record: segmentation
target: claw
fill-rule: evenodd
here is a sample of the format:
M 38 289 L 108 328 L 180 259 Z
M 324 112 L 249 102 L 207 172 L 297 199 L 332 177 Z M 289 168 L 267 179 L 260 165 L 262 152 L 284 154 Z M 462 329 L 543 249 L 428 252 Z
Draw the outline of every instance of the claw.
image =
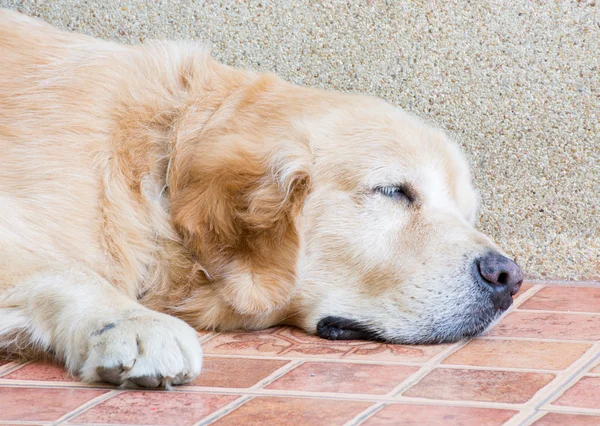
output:
M 119 367 L 113 367 L 109 368 L 105 367 L 97 367 L 96 371 L 98 375 L 103 381 L 116 385 L 120 385 L 122 382 L 122 378 L 123 368 Z
M 161 384 L 161 378 L 154 376 L 141 376 L 139 377 L 129 377 L 129 381 L 140 387 L 145 388 L 158 388 Z
M 182 373 L 181 373 L 172 379 L 172 384 L 175 385 L 179 385 L 187 383 L 191 380 L 191 377 L 189 375 Z

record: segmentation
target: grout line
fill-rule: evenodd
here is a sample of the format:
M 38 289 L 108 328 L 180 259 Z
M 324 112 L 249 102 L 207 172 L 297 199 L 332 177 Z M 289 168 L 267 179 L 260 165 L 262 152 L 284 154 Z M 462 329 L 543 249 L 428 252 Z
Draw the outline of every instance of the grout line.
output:
M 477 408 L 481 408 L 500 409 L 518 411 L 522 409 L 528 409 L 521 403 L 498 402 L 490 401 L 458 400 L 448 399 L 449 400 L 439 399 L 432 399 L 421 397 L 409 397 L 401 396 L 394 399 L 384 398 L 380 398 L 374 401 L 390 404 L 421 405 L 458 407 Z M 360 399 L 366 401 L 368 399 Z
M 575 361 L 566 369 L 557 373 L 555 378 L 547 385 L 541 389 L 532 397 L 528 403 L 528 405 L 532 405 L 536 411 L 549 399 L 556 393 L 564 389 L 565 385 L 570 382 L 573 376 L 583 369 L 586 369 L 589 364 L 597 355 L 599 345 L 597 344 L 591 347 L 579 358 Z
M 360 346 L 355 346 L 348 352 L 342 355 L 340 359 L 343 360 L 347 357 L 351 356 L 352 355 L 357 352 L 360 348 Z
M 549 280 L 529 279 L 525 279 L 524 281 L 534 285 L 552 286 L 573 287 L 600 287 L 600 281 L 578 281 L 556 280 Z
M 533 313 L 559 314 L 584 315 L 600 315 L 600 312 L 584 311 L 577 311 L 553 310 L 531 309 L 522 309 L 521 308 L 517 309 L 518 312 Z
M 536 284 L 522 294 L 517 296 L 513 303 L 512 309 L 509 309 L 509 311 L 513 310 L 518 307 L 522 304 L 527 300 L 544 288 L 544 286 L 540 284 Z
M 131 423 L 127 424 L 111 423 L 90 423 L 86 424 L 74 423 L 68 423 L 68 426 L 151 426 L 153 425 L 143 424 L 139 424 Z
M 502 402 L 465 400 L 451 399 L 431 399 L 424 397 L 414 397 L 400 396 L 392 402 L 396 403 L 415 404 L 420 404 L 444 406 L 469 407 L 476 408 L 489 408 L 510 410 L 517 411 L 531 409 L 527 406 L 527 402 L 521 403 Z
M 0 386 L 7 387 L 20 387 L 43 388 L 59 388 L 105 390 L 114 390 L 117 386 L 100 382 L 91 384 L 82 382 L 73 382 L 51 381 L 37 381 L 13 379 L 4 379 L 0 378 Z
M 0 368 L 0 377 L 4 376 L 13 372 L 25 366 L 34 362 L 35 361 L 29 361 L 23 362 L 13 361 L 1 367 Z
M 261 389 L 270 384 L 279 378 L 286 374 L 305 362 L 298 360 L 300 361 L 292 361 L 276 370 L 272 373 L 251 387 L 249 389 Z
M 385 395 L 377 394 L 357 394 L 325 392 L 309 392 L 301 391 L 258 389 L 200 388 L 190 387 L 186 389 L 176 389 L 170 392 L 178 393 L 179 392 L 205 394 L 213 394 L 255 397 L 261 396 L 266 397 L 290 397 L 299 398 L 322 399 L 346 401 L 350 400 L 355 401 L 393 403 L 417 403 L 428 405 L 443 405 L 473 407 L 519 409 L 520 404 L 505 403 L 501 402 L 477 401 L 441 400 L 435 400 L 423 398 L 404 398 L 400 400 Z M 146 389 L 129 389 L 125 392 L 146 392 Z
M 533 405 L 534 412 L 529 418 L 525 419 L 523 424 L 528 424 L 533 419 L 543 406 L 548 405 L 548 402 L 556 399 L 559 395 L 563 394 L 565 390 L 578 381 L 579 378 L 582 377 L 596 359 L 600 357 L 600 343 L 591 347 L 591 348 L 568 368 L 556 376 L 554 380 L 537 392 L 529 402 L 528 405 Z
M 81 414 L 91 408 L 119 394 L 123 392 L 119 390 L 114 390 L 105 393 L 97 397 L 92 399 L 54 421 L 53 424 L 57 425 L 63 423 L 68 420 Z
M 527 426 L 531 425 L 536 421 L 543 417 L 546 413 L 541 411 L 536 411 L 535 409 L 532 413 L 531 411 L 528 416 L 521 420 L 521 424 L 520 422 L 518 426 Z
M 361 412 L 344 424 L 344 426 L 355 426 L 359 425 L 380 411 L 389 404 L 383 402 L 379 402 L 369 407 Z
M 388 395 L 394 397 L 398 397 L 400 394 L 419 382 L 419 381 L 436 367 L 440 365 L 439 363 L 458 350 L 467 344 L 469 340 L 465 340 L 452 344 L 450 347 L 433 357 L 416 372 L 407 378 L 392 390 Z
M 78 423 L 68 423 L 64 425 L 73 426 L 153 426 L 151 425 L 145 424 L 127 423 L 129 424 L 109 423 L 90 423 L 86 424 Z
M 13 361 L 9 361 L 9 362 L 1 366 L 0 367 L 0 375 L 1 377 L 4 373 L 5 375 L 5 370 L 8 370 L 12 368 L 15 364 L 15 362 Z
M 467 345 L 472 339 L 467 339 L 459 341 L 453 344 L 446 350 L 441 352 L 436 356 L 431 359 L 427 364 L 432 365 L 441 365 L 442 360 L 443 361 L 463 347 Z
M 430 360 L 418 361 L 405 361 L 401 359 L 397 361 L 377 360 L 362 359 L 340 358 L 301 357 L 299 356 L 264 356 L 246 355 L 224 354 L 205 354 L 205 357 L 210 358 L 250 359 L 260 359 L 290 361 L 320 362 L 341 363 L 365 364 L 388 365 L 396 365 L 421 366 Z M 436 354 L 429 359 L 431 359 L 439 354 Z
M 203 426 L 208 425 L 232 412 L 253 398 L 252 396 L 240 396 L 240 397 L 222 407 L 204 418 L 193 426 Z
M 447 369 L 469 370 L 488 371 L 499 371 L 510 372 L 529 373 L 533 373 L 552 374 L 556 375 L 560 373 L 568 368 L 552 370 L 548 369 L 533 369 L 510 367 L 484 366 L 479 366 L 463 364 L 441 364 L 436 367 Z
M 503 424 L 503 426 L 518 426 L 522 425 L 524 421 L 528 419 L 534 411 L 530 409 L 523 409 L 525 410 L 521 410 Z
M 431 371 L 432 367 L 435 363 L 434 358 L 440 358 L 447 352 L 453 351 L 458 344 L 454 344 L 436 356 L 429 361 L 428 364 L 424 365 L 397 385 L 387 395 L 393 398 L 416 383 Z M 368 407 L 359 413 L 346 423 L 347 426 L 352 425 L 358 425 L 378 411 L 382 409 L 387 404 L 383 401 L 380 401 L 370 407 Z
M 551 406 L 547 408 L 540 409 L 539 412 L 557 413 L 568 414 L 580 414 L 589 415 L 600 416 L 600 408 L 571 407 L 567 406 Z
M 587 371 L 593 367 L 600 358 L 600 342 L 588 350 L 589 356 L 587 353 L 579 360 L 583 360 L 579 363 L 574 363 L 573 365 L 581 364 L 568 378 L 561 386 L 556 388 L 553 392 L 540 402 L 536 408 L 539 410 L 546 405 L 554 407 L 551 402 L 553 402 L 568 389 L 575 385 L 582 377 L 586 375 Z
M 210 332 L 202 335 L 198 335 L 198 341 L 202 344 L 215 337 L 220 333 L 217 332 Z
M 572 339 L 544 338 L 527 337 L 513 336 L 491 336 L 486 335 L 482 336 L 478 336 L 477 339 L 484 340 L 508 340 L 523 341 L 542 342 L 565 343 L 576 343 L 592 345 L 598 342 L 598 340 L 588 340 Z
M 201 344 L 202 345 L 206 344 L 206 343 L 215 338 L 221 334 L 220 332 L 212 332 L 210 333 L 205 335 L 201 337 L 199 337 L 199 340 Z

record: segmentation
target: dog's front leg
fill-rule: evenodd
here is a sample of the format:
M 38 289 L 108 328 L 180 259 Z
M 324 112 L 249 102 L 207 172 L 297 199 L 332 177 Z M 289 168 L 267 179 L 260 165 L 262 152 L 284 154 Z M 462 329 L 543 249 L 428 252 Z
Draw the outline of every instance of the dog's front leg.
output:
M 6 265 L 0 275 L 0 352 L 15 351 L 27 344 L 52 353 L 62 361 L 70 372 L 89 382 L 104 381 L 129 387 L 165 387 L 189 382 L 199 374 L 202 362 L 202 351 L 195 332 L 191 327 L 179 319 L 147 309 L 112 286 L 104 279 L 84 266 L 30 266 L 16 269 Z

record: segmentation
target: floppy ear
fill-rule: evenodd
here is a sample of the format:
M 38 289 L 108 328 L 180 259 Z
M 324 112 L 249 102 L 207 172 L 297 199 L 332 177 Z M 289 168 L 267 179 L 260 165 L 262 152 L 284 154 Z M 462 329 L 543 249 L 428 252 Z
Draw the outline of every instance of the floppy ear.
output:
M 274 112 L 268 102 L 257 101 L 261 96 L 268 97 L 269 93 L 257 94 L 256 83 L 243 90 L 237 100 L 230 100 L 232 105 L 223 107 L 200 132 L 186 140 L 179 140 L 170 185 L 171 211 L 173 222 L 183 237 L 186 247 L 198 257 L 224 301 L 241 314 L 258 314 L 267 313 L 287 303 L 295 280 L 297 258 L 300 244 L 297 219 L 304 200 L 310 188 L 310 173 L 311 155 L 306 142 L 299 134 L 294 138 L 291 123 L 285 124 L 285 116 Z M 254 96 L 253 102 L 248 103 L 248 96 Z

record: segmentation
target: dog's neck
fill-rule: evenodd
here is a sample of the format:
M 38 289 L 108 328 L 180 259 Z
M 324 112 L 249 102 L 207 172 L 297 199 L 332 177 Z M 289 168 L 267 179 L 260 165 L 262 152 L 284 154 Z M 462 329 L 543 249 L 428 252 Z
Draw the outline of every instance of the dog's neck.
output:
M 160 77 L 161 69 L 140 84 L 129 89 L 131 96 L 120 110 L 118 131 L 115 137 L 115 157 L 124 182 L 130 193 L 132 201 L 145 213 L 137 219 L 145 225 L 146 243 L 137 245 L 136 251 L 145 251 L 144 266 L 130 265 L 124 269 L 138 271 L 137 276 L 123 277 L 138 282 L 136 290 L 142 303 L 149 307 L 179 316 L 197 328 L 206 329 L 228 329 L 240 327 L 264 327 L 276 323 L 286 314 L 285 309 L 256 318 L 239 314 L 223 301 L 205 268 L 192 251 L 186 247 L 179 233 L 175 230 L 170 213 L 170 187 L 178 178 L 172 164 L 180 150 L 186 148 L 179 142 L 189 136 L 181 132 L 194 132 L 199 135 L 227 98 L 249 79 L 255 78 L 257 74 L 233 69 L 217 63 L 208 56 L 199 58 L 197 53 L 178 58 L 178 62 L 165 61 L 165 66 L 177 67 L 177 73 L 170 69 L 164 75 L 179 75 L 181 79 L 171 80 Z

